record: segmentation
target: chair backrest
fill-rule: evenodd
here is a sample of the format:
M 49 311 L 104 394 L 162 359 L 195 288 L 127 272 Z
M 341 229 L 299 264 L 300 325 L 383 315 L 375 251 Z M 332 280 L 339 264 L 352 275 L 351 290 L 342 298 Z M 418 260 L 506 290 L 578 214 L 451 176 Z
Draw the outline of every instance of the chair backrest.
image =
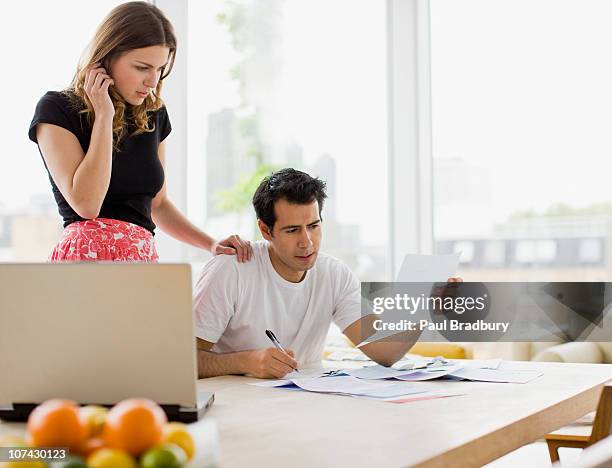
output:
M 608 382 L 603 386 L 597 409 L 592 431 L 589 441 L 589 445 L 594 444 L 610 435 L 612 422 L 612 382 Z

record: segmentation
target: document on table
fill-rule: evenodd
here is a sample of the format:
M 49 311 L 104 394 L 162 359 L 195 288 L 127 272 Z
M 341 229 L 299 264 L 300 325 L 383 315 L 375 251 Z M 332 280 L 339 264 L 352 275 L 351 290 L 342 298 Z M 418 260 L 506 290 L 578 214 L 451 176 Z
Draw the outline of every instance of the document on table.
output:
M 366 396 L 380 398 L 387 398 L 426 392 L 426 389 L 399 383 L 372 383 L 357 379 L 351 376 L 334 376 L 325 378 L 307 378 L 291 379 L 291 382 L 302 389 L 313 392 L 328 393 L 338 393 L 348 395 L 353 395 Z
M 441 390 L 435 391 L 431 391 L 415 394 L 402 396 L 382 399 L 380 398 L 375 398 L 364 396 L 355 396 L 355 397 L 367 399 L 371 399 L 393 403 L 405 403 L 437 399 L 459 396 L 467 394 L 463 392 L 459 392 L 443 391 Z
M 371 366 L 356 369 L 348 369 L 343 372 L 356 378 L 365 379 L 383 379 L 397 377 L 406 374 L 411 371 L 407 370 L 400 370 L 392 368 L 379 365 Z
M 460 365 L 454 365 L 438 366 L 416 369 L 396 369 L 378 365 L 357 369 L 345 370 L 344 373 L 360 379 L 370 379 L 374 380 L 383 379 L 395 379 L 405 381 L 418 381 L 436 379 L 453 373 L 463 367 Z
M 334 351 L 325 358 L 328 361 L 350 361 L 367 362 L 372 360 L 360 351 L 354 348 L 343 349 Z
M 443 365 L 431 360 L 426 365 L 412 364 L 415 368 L 411 370 L 409 362 L 407 368 L 386 367 L 379 365 L 369 366 L 356 369 L 351 369 L 327 371 L 320 369 L 312 369 L 307 372 L 292 372 L 282 379 L 257 382 L 251 384 L 263 387 L 291 387 L 296 386 L 305 390 L 314 391 L 325 391 L 328 385 L 336 389 L 329 392 L 346 393 L 335 385 L 353 385 L 353 390 L 361 388 L 357 383 L 362 382 L 365 388 L 373 383 L 364 380 L 386 380 L 385 385 L 393 385 L 389 380 L 408 382 L 416 382 L 443 378 L 447 379 L 505 383 L 527 383 L 542 375 L 542 372 L 535 370 L 506 369 L 500 368 L 502 362 L 499 358 L 485 361 L 445 361 Z M 347 394 L 358 394 L 354 391 Z
M 501 358 L 492 358 L 494 359 L 478 360 L 474 360 L 464 361 L 465 367 L 471 368 L 490 369 L 494 370 L 498 369 L 503 362 Z
M 418 369 L 411 371 L 405 372 L 401 375 L 394 378 L 404 381 L 422 381 L 431 380 L 448 376 L 452 377 L 456 376 L 456 372 L 460 371 L 464 367 L 460 365 L 456 365 L 452 366 L 442 366 L 423 369 Z
M 481 369 L 465 367 L 464 368 L 452 373 L 452 376 L 470 380 L 486 382 L 509 383 L 527 383 L 543 375 L 542 372 L 535 370 L 511 370 L 489 369 Z
M 276 387 L 283 386 L 291 384 L 291 379 L 308 378 L 318 378 L 328 376 L 333 372 L 343 373 L 343 371 L 332 371 L 321 368 L 314 368 L 312 369 L 303 369 L 300 371 L 294 371 L 286 375 L 283 379 L 265 380 L 258 382 L 250 383 L 253 385 L 263 387 Z
M 321 393 L 329 393 L 356 396 L 360 396 L 384 399 L 414 394 L 427 392 L 427 389 L 403 383 L 381 382 L 373 383 L 347 375 L 336 375 L 338 376 L 314 377 L 306 377 L 276 380 L 252 383 L 252 385 L 263 387 L 271 387 L 292 388 L 294 386 L 306 391 Z

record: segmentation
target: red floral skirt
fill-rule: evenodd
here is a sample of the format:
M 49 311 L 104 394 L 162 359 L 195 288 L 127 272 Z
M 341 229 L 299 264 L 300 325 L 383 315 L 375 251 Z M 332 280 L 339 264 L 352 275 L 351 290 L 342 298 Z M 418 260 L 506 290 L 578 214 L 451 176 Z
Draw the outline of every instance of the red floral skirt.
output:
M 148 262 L 158 262 L 158 257 L 152 233 L 143 227 L 130 223 L 113 219 L 95 218 L 95 219 L 71 223 L 64 229 L 62 238 L 50 254 L 48 261 L 52 262 L 87 261 Z

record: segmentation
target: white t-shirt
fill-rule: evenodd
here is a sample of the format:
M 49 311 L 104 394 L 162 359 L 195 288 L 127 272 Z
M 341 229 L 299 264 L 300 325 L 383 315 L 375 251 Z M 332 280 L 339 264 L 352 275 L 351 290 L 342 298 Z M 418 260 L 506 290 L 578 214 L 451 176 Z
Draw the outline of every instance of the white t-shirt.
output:
M 339 260 L 320 252 L 314 267 L 308 271 L 301 283 L 292 283 L 282 278 L 273 267 L 269 255 L 267 241 L 252 242 L 253 256 L 250 262 L 238 263 L 235 256 L 221 255 L 215 257 L 203 267 L 195 288 L 194 303 L 196 336 L 214 344 L 212 351 L 221 353 L 266 348 L 273 346 L 265 333 L 266 328 L 272 330 L 284 348 L 294 350 L 297 361 L 302 365 L 320 363 L 326 338 L 332 320 L 342 330 L 360 318 L 360 283 L 356 276 Z

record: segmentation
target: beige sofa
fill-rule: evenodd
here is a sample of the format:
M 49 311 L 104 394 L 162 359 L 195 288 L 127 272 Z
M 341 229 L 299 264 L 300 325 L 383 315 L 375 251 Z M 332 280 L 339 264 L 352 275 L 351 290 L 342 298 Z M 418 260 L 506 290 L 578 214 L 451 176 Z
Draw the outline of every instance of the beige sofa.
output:
M 461 343 L 467 349 L 466 356 L 473 359 L 481 359 L 502 358 L 506 360 L 525 360 L 555 362 L 582 363 L 612 363 L 612 342 L 569 342 L 565 343 L 545 342 L 496 343 Z
M 542 350 L 533 356 L 532 360 L 537 361 L 562 362 L 575 363 L 612 363 L 612 342 L 570 342 L 559 344 Z
M 533 360 L 545 350 L 560 344 L 556 342 L 496 342 L 473 342 L 469 343 L 460 343 L 466 350 L 466 357 L 473 359 L 486 359 L 501 358 L 505 360 L 526 361 Z

